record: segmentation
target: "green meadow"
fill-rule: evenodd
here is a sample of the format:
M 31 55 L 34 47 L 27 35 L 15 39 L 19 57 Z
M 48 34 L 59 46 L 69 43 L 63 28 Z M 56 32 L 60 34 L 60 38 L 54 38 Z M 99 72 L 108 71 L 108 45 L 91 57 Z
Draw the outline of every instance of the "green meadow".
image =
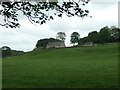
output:
M 3 88 L 117 88 L 118 86 L 118 46 L 115 42 L 114 44 L 109 44 L 99 45 L 96 47 L 80 47 L 68 48 L 54 49 L 38 50 L 25 53 L 24 55 L 11 57 L 3 58 L 2 61 L 2 80 Z

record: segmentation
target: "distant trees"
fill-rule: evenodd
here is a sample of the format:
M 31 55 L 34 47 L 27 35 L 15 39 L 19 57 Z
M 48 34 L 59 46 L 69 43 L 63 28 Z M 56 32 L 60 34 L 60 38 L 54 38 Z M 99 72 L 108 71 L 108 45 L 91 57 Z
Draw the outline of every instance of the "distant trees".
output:
M 113 25 L 110 29 L 110 31 L 111 37 L 113 41 L 120 41 L 120 29 L 114 26 Z
M 36 48 L 46 48 L 47 42 L 48 44 L 48 39 L 40 39 L 42 40 L 38 40 L 36 46 Z
M 110 36 L 111 36 L 109 32 L 110 29 L 106 26 L 106 27 L 101 28 L 99 33 L 98 36 L 100 43 L 105 43 L 109 42 Z
M 13 56 L 20 55 L 24 53 L 23 51 L 11 50 L 11 48 L 7 46 L 3 46 L 1 49 L 2 51 L 2 55 L 3 59 L 5 57 Z
M 106 43 L 115 42 L 119 42 L 120 40 L 120 29 L 114 26 L 112 26 L 109 28 L 108 26 L 104 26 L 106 27 L 101 28 L 99 32 L 95 31 L 90 32 L 87 37 L 80 38 L 79 43 L 79 45 L 84 44 L 86 42 L 91 42 L 95 44 L 99 43 L 103 44 Z
M 64 42 L 65 42 L 65 38 L 66 36 L 65 32 L 58 32 L 56 36 L 56 39 L 58 39 Z
M 52 38 L 48 38 L 50 39 L 41 39 L 37 41 L 36 48 L 40 48 L 45 49 L 48 43 L 51 42 L 55 42 L 60 41 L 60 40 Z
M 73 45 L 75 45 L 76 42 L 78 45 L 80 38 L 80 36 L 78 32 L 73 32 L 71 35 L 71 40 L 70 40 Z
M 82 39 L 81 37 L 78 43 L 78 45 L 81 45 L 85 43 L 85 42 L 89 42 L 89 41 L 88 37 L 83 37 Z
M 2 49 L 2 57 L 5 57 L 13 55 L 12 54 L 10 47 L 6 46 L 4 46 L 0 49 Z
M 89 41 L 93 42 L 94 43 L 98 43 L 98 32 L 97 31 L 93 31 L 89 33 L 88 36 Z

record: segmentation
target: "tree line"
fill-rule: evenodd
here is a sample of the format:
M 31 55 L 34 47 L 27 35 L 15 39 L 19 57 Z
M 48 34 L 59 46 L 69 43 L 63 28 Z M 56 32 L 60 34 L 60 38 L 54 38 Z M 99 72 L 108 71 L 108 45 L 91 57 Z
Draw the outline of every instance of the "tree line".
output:
M 90 32 L 87 37 L 80 38 L 80 40 L 78 40 L 78 43 L 79 45 L 84 43 L 87 42 L 93 42 L 95 44 L 101 43 L 102 44 L 106 43 L 119 42 L 120 40 L 120 28 L 114 27 L 116 26 L 112 26 L 109 28 L 108 26 L 104 26 L 106 27 L 101 28 L 99 32 L 95 31 Z
M 15 56 L 24 54 L 24 52 L 22 51 L 15 50 L 11 50 L 11 48 L 7 46 L 2 46 L 4 47 L 0 48 L 1 51 L 2 49 L 2 58 L 11 56 Z
M 106 27 L 101 28 L 99 32 L 97 31 L 95 31 L 89 32 L 87 36 L 82 38 L 80 38 L 80 34 L 77 32 L 73 32 L 70 37 L 71 37 L 70 41 L 73 46 L 77 45 L 81 46 L 79 45 L 82 45 L 87 42 L 92 42 L 94 44 L 102 44 L 106 43 L 119 42 L 120 40 L 120 29 L 114 26 L 112 26 L 109 28 L 108 26 L 104 26 Z M 36 48 L 43 47 L 41 48 L 46 48 L 46 45 L 50 42 L 56 42 L 58 41 L 65 42 L 66 36 L 68 36 L 64 33 L 66 32 L 58 32 L 56 36 L 56 39 L 52 38 L 48 39 L 42 39 L 38 40 L 37 45 L 36 43 Z
M 75 45 L 76 44 L 80 45 L 85 43 L 86 42 L 91 42 L 95 44 L 101 43 L 101 44 L 113 42 L 119 42 L 120 40 L 120 28 L 119 28 L 115 26 L 111 26 L 111 27 L 106 26 L 102 28 L 101 28 L 99 32 L 97 31 L 95 31 L 89 32 L 87 36 L 82 38 L 80 38 L 80 34 L 77 32 L 73 32 L 70 37 L 72 38 L 70 40 L 71 44 Z M 59 38 L 57 39 L 64 41 L 65 41 L 66 34 L 64 33 L 66 32 L 58 32 L 57 35 Z
M 82 45 L 87 42 L 92 42 L 94 44 L 102 44 L 106 43 L 119 42 L 120 40 L 120 28 L 114 27 L 116 26 L 112 26 L 110 27 L 106 26 L 102 28 L 101 28 L 99 32 L 97 31 L 95 31 L 89 32 L 87 36 L 82 38 L 80 38 L 80 34 L 77 32 L 73 32 L 70 37 L 72 38 L 70 40 L 71 44 L 76 45 L 76 44 L 80 46 L 81 45 Z M 65 32 L 58 32 L 56 36 L 56 40 L 55 38 L 43 39 L 38 40 L 36 44 L 36 48 L 43 47 L 41 48 L 46 48 L 46 45 L 50 42 L 65 42 L 66 36 Z M 11 50 L 9 47 L 5 46 L 4 46 L 1 48 L 2 52 L 2 57 L 14 56 L 23 54 L 25 52 L 21 51 Z

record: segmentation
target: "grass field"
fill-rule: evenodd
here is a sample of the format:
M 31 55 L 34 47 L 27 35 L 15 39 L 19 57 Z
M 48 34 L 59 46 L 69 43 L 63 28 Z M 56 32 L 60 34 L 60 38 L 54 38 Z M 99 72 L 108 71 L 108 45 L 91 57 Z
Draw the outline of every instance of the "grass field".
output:
M 3 88 L 114 88 L 118 87 L 118 48 L 117 44 L 107 44 L 103 45 L 100 45 L 96 47 L 84 47 L 55 49 L 51 50 L 37 51 L 30 52 L 20 56 L 11 57 L 5 58 L 1 61 L 3 61 Z

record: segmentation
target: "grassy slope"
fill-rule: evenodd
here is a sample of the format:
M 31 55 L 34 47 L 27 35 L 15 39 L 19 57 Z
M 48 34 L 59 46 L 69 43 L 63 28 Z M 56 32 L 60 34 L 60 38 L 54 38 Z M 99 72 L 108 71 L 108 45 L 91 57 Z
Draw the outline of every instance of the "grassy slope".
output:
M 117 87 L 118 77 L 117 78 L 118 70 L 118 59 L 117 44 L 113 44 L 111 45 L 105 45 L 96 47 L 72 48 L 56 49 L 52 50 L 38 51 L 31 52 L 24 55 L 20 56 L 5 58 L 3 60 L 3 87 L 7 88 L 16 88 L 14 87 L 23 88 L 41 88 L 39 87 L 45 88 L 49 87 L 49 88 L 53 87 L 60 88 L 71 88 L 69 87 L 76 88 L 91 88 L 101 87 L 105 88 L 110 87 Z

